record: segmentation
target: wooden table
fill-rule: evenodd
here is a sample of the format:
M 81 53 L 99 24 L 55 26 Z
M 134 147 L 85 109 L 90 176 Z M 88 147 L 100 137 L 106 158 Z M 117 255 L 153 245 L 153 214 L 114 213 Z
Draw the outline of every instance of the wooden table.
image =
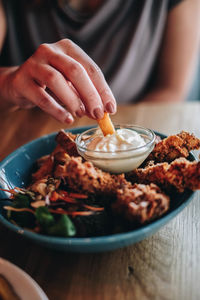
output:
M 51 300 L 61 300 L 68 299 L 85 300 L 95 299 L 100 300 L 104 299 L 109 300 L 113 299 L 117 300 L 132 299 L 130 300 L 157 299 L 173 300 L 178 299 L 195 300 L 200 299 L 200 200 L 199 193 L 197 193 L 190 205 L 171 222 L 153 236 L 137 244 L 113 252 L 92 254 L 82 254 L 64 253 L 44 248 L 21 238 L 0 225 L 0 256 L 12 262 L 22 268 L 36 280 Z M 147 105 L 147 104 L 119 107 L 118 112 L 112 119 L 117 123 L 131 123 L 148 127 L 166 134 L 172 134 L 184 130 L 195 133 L 200 138 L 200 102 L 188 103 L 183 104 Z M 10 113 L 0 112 L 0 137 L 1 143 L 0 160 L 22 144 L 40 136 L 60 129 L 64 126 L 37 109 L 30 111 L 18 111 Z M 84 118 L 75 122 L 73 126 L 76 127 L 85 125 L 94 124 L 94 121 Z

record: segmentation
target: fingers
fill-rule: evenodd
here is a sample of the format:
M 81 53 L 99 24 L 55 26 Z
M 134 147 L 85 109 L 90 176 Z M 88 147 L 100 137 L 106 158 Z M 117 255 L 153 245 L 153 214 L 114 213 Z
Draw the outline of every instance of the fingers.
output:
M 53 98 L 63 105 L 74 117 L 82 117 L 85 113 L 85 107 L 82 102 L 79 95 L 75 89 L 70 82 L 65 79 L 63 75 L 51 66 L 50 66 L 46 64 L 36 64 L 35 68 L 32 68 L 31 72 L 31 76 L 39 83 L 41 83 L 41 88 L 45 83 L 45 86 L 49 89 L 51 93 L 49 94 L 53 95 Z
M 66 39 L 59 42 L 57 43 L 61 44 L 61 46 L 66 54 L 72 57 L 77 61 L 79 61 L 86 71 L 94 85 L 100 96 L 103 103 L 104 109 L 106 111 L 109 113 L 115 113 L 116 111 L 116 102 L 112 92 L 107 83 L 102 72 L 98 66 L 95 63 L 81 48 L 71 41 Z
M 86 71 L 81 64 L 69 56 L 60 53 L 60 54 L 53 53 L 49 59 L 50 64 L 55 68 L 61 72 L 64 76 L 70 80 L 80 96 L 84 104 L 87 111 L 93 119 L 99 119 L 103 117 L 104 109 L 101 98 L 94 85 L 91 80 Z
M 109 113 L 115 113 L 116 109 L 116 104 L 115 99 L 101 71 L 89 56 L 80 48 L 72 42 L 68 40 L 63 40 L 53 44 L 42 44 L 32 56 L 16 72 L 13 82 L 14 90 L 18 92 L 16 98 L 26 99 L 39 107 L 60 121 L 69 123 L 73 122 L 73 117 L 81 117 L 85 114 L 95 119 L 102 119 L 105 111 Z
M 55 101 L 53 97 L 50 95 L 41 87 L 38 84 L 31 80 L 28 84 L 26 89 L 24 93 L 24 97 L 28 99 L 33 103 L 38 106 L 44 111 L 46 112 L 55 118 L 59 121 L 63 123 L 67 123 L 69 124 L 73 122 L 74 120 L 72 116 L 68 111 Z
M 85 106 L 87 114 L 91 117 L 95 119 L 99 119 L 103 117 L 104 110 L 110 113 L 115 113 L 116 109 L 116 102 L 112 93 L 109 87 L 106 82 L 104 77 L 102 73 L 98 67 L 86 53 L 80 48 L 72 42 L 68 40 L 63 40 L 51 45 L 42 44 L 38 49 L 37 54 L 40 57 L 46 57 L 47 63 L 54 67 L 58 71 L 62 73 L 64 77 L 71 81 L 80 96 L 81 99 Z

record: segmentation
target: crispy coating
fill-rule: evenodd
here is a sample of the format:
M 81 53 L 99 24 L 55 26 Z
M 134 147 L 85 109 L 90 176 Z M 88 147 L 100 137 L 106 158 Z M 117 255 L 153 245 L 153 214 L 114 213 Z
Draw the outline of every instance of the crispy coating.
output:
M 53 176 L 57 178 L 58 177 L 62 177 L 56 174 L 59 172 L 59 168 L 66 163 L 66 162 L 70 157 L 63 148 L 59 145 L 57 145 L 53 152 L 49 155 L 46 155 L 38 159 L 37 162 L 38 168 L 36 172 L 32 173 L 32 183 L 42 179 L 44 178 L 53 177 Z
M 76 135 L 73 134 L 69 132 L 65 132 L 64 130 L 60 130 L 57 135 L 56 138 L 56 142 L 65 150 L 68 155 L 76 157 L 80 155 L 78 154 L 75 142 Z
M 170 191 L 174 187 L 178 192 L 182 193 L 186 189 L 195 190 L 200 189 L 200 162 L 195 161 L 191 162 L 184 158 L 179 158 L 170 163 L 163 162 L 165 163 L 159 163 L 155 165 L 144 168 L 139 168 L 127 174 L 126 178 L 133 183 L 141 183 L 145 184 L 154 183 L 165 189 Z
M 113 203 L 112 208 L 115 213 L 123 216 L 128 220 L 136 224 L 143 224 L 161 216 L 169 209 L 170 201 L 169 197 L 162 192 L 159 187 L 154 184 L 147 185 L 141 184 L 135 184 L 132 186 L 125 186 L 122 188 L 117 190 L 117 200 Z
M 33 175 L 33 181 L 30 188 L 42 198 L 53 189 L 57 189 L 62 181 L 73 191 L 82 193 L 106 196 L 108 201 L 112 202 L 112 209 L 114 214 L 122 216 L 133 224 L 143 224 L 161 216 L 169 209 L 170 201 L 169 197 L 165 194 L 175 190 L 181 193 L 186 189 L 195 190 L 200 188 L 200 162 L 195 161 L 191 162 L 186 159 L 190 150 L 198 149 L 200 146 L 200 140 L 193 135 L 183 131 L 180 134 L 171 136 L 161 141 L 157 141 L 154 149 L 147 159 L 145 168 L 139 168 L 126 174 L 114 175 L 103 171 L 95 167 L 91 162 L 85 161 L 78 154 L 75 143 L 75 135 L 60 130 L 56 138 L 58 144 L 51 154 L 38 160 L 38 169 Z M 56 181 L 52 185 L 52 178 Z
M 64 172 L 62 175 L 69 186 L 74 191 L 97 195 L 100 194 L 111 196 L 116 196 L 113 198 L 117 199 L 114 203 L 112 208 L 115 213 L 123 216 L 131 222 L 138 224 L 142 224 L 150 221 L 164 214 L 169 209 L 169 197 L 162 193 L 158 187 L 154 184 L 147 185 L 139 184 L 133 185 L 125 179 L 124 174 L 120 175 L 114 175 L 104 172 L 97 168 L 90 162 L 82 162 L 81 157 L 75 158 L 72 157 L 63 167 Z
M 161 216 L 169 209 L 170 203 L 170 198 L 163 192 L 164 190 L 167 194 L 174 190 L 182 193 L 186 189 L 195 190 L 200 188 L 200 162 L 195 161 L 191 162 L 186 159 L 190 150 L 198 149 L 200 146 L 200 140 L 193 135 L 183 131 L 179 134 L 171 136 L 161 141 L 157 141 L 154 149 L 147 159 L 145 168 L 139 168 L 126 174 L 114 175 L 103 171 L 95 167 L 91 162 L 85 161 L 80 157 L 77 151 L 75 141 L 75 135 L 65 132 L 61 130 L 56 137 L 57 145 L 53 152 L 49 155 L 38 160 L 38 169 L 32 176 L 33 182 L 29 189 L 35 192 L 41 197 L 44 197 L 50 190 L 59 188 L 61 180 L 66 183 L 69 188 L 76 192 L 81 192 L 86 194 L 103 195 L 108 197 L 108 201 L 111 201 L 113 213 L 124 218 L 133 224 L 143 224 L 151 221 Z M 52 185 L 52 179 L 56 181 Z
M 36 181 L 41 180 L 41 179 L 46 177 L 50 175 L 48 174 L 51 174 L 54 166 L 54 157 L 50 155 L 43 158 L 43 161 L 41 158 L 38 163 L 39 163 L 39 167 L 37 171 L 36 172 L 32 174 L 32 178 L 33 182 Z
M 193 134 L 190 134 L 184 131 L 176 135 L 173 135 L 166 138 L 159 142 L 155 145 L 154 149 L 148 157 L 147 160 L 148 161 L 152 160 L 156 163 L 163 162 L 170 162 L 177 158 L 181 157 L 185 157 L 185 158 L 189 156 L 189 151 L 193 150 L 198 149 L 200 148 L 200 139 L 196 138 Z
M 124 174 L 118 175 L 112 175 L 97 168 L 90 162 L 86 161 L 87 162 L 82 162 L 82 157 L 72 158 L 67 162 L 64 177 L 69 186 L 75 191 L 82 191 L 88 194 L 92 193 L 97 194 L 116 194 L 116 190 L 121 187 L 125 185 L 129 186 L 131 184 L 126 181 Z

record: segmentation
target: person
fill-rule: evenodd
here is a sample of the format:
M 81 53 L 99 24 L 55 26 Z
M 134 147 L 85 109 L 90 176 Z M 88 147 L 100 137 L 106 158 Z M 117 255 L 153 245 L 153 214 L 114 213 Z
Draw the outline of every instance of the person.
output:
M 198 50 L 200 22 L 200 7 L 199 0 L 88 0 L 0 0 L 0 91 L 1 107 L 11 104 L 23 108 L 38 106 L 61 122 L 72 123 L 75 117 L 80 117 L 87 115 L 94 119 L 102 119 L 104 111 L 112 114 L 116 112 L 116 103 L 126 103 L 142 101 L 157 101 L 161 102 L 180 101 L 184 98 L 188 90 Z

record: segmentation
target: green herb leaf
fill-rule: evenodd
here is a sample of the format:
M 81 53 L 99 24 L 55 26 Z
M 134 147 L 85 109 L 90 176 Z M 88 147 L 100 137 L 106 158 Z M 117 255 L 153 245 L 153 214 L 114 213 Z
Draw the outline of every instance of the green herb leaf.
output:
M 8 219 L 12 220 L 20 226 L 24 227 L 28 227 L 33 228 L 35 225 L 35 217 L 32 213 L 28 212 L 22 212 L 8 211 L 7 214 Z M 29 208 L 30 206 L 30 196 L 25 194 L 19 193 L 17 194 L 16 194 L 13 200 L 12 205 L 15 208 Z
M 43 206 L 43 207 L 41 206 L 37 208 L 35 214 L 36 218 L 38 222 L 45 231 L 47 231 L 48 227 L 54 224 L 55 224 L 55 220 L 53 216 L 48 210 L 48 208 Z
M 13 207 L 18 208 L 26 208 L 30 207 L 30 199 L 29 195 L 24 194 L 20 193 L 19 193 L 15 195 L 13 202 Z
M 65 237 L 74 236 L 76 233 L 76 229 L 73 223 L 70 218 L 66 215 L 61 215 L 60 217 L 54 225 L 49 227 L 47 231 L 48 234 L 52 235 Z

